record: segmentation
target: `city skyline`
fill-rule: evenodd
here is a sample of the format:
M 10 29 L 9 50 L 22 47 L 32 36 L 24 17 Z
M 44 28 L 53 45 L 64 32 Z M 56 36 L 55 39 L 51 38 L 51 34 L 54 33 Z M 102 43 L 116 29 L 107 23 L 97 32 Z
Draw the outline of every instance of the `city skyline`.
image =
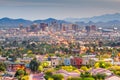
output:
M 120 8 L 119 10 L 120 4 L 119 6 L 120 2 L 119 0 L 105 0 L 107 1 L 101 0 L 0 0 L 0 11 L 1 13 L 0 18 L 6 17 L 15 18 L 13 19 L 19 18 L 30 19 L 28 20 L 44 19 L 49 18 L 49 17 L 58 19 L 73 18 L 78 18 L 89 17 L 101 15 L 106 14 L 116 13 L 120 13 Z

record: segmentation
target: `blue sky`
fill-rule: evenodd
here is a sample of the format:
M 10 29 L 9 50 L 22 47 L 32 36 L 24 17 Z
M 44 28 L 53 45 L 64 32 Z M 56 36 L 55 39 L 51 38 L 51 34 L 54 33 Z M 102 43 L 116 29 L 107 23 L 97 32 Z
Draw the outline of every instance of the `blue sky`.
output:
M 120 11 L 120 0 L 0 0 L 0 18 L 4 17 L 17 18 L 21 18 L 33 20 L 40 19 L 45 19 L 50 17 L 58 19 L 62 19 L 71 17 L 76 18 L 90 17 L 99 15 L 106 14 L 119 13 Z

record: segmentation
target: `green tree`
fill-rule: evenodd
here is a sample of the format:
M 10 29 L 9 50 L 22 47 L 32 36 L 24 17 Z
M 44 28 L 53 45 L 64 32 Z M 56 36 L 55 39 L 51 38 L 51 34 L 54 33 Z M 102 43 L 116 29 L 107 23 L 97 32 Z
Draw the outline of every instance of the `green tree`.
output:
M 88 68 L 86 66 L 82 66 L 80 69 L 84 71 L 88 71 Z
M 31 59 L 30 66 L 30 68 L 32 72 L 36 72 L 38 70 L 39 64 L 37 60 L 36 59 L 35 57 L 32 61 Z
M 43 77 L 47 80 L 50 78 L 52 78 L 52 74 L 53 75 L 51 71 L 47 71 L 46 73 L 45 71 L 45 76 Z
M 85 80 L 96 80 L 94 78 L 90 77 L 86 78 L 83 79 Z
M 53 77 L 52 78 L 55 80 L 62 80 L 64 78 L 63 75 L 59 74 L 55 74 L 51 76 Z
M 6 64 L 5 64 L 2 62 L 0 62 L 0 72 L 4 72 L 6 69 Z
M 49 66 L 49 63 L 46 61 L 45 61 L 41 63 L 41 66 L 44 68 Z
M 100 80 L 100 79 L 104 80 L 106 76 L 105 74 L 99 74 L 99 73 L 95 75 L 96 77 L 96 79 Z
M 91 77 L 92 75 L 88 72 L 83 72 L 85 73 L 81 73 L 80 76 L 82 79 L 86 78 L 87 77 Z
M 78 77 L 71 77 L 66 80 L 82 80 L 82 78 Z
M 19 79 L 17 80 L 22 80 L 22 77 L 26 75 L 26 71 L 21 69 L 20 69 L 16 71 L 15 76 L 17 78 Z
M 40 72 L 43 71 L 43 66 L 40 65 L 38 68 L 39 73 Z
M 94 64 L 95 68 L 100 68 L 98 67 L 103 68 L 108 68 L 112 66 L 112 64 L 108 62 L 100 61 L 96 63 L 95 62 L 95 66 Z
M 24 73 L 24 70 L 20 69 L 16 71 L 15 77 L 22 75 L 24 75 L 25 71 Z

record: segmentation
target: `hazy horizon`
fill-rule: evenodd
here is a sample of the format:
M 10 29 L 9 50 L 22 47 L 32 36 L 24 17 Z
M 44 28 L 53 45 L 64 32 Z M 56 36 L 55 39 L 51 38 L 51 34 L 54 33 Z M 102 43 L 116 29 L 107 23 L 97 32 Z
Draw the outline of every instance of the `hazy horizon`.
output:
M 15 19 L 20 18 L 26 19 L 29 20 L 46 19 L 49 18 L 61 19 L 70 18 L 83 18 L 97 16 L 105 14 L 107 14 L 120 13 L 120 1 L 118 0 L 87 0 L 0 0 L 0 11 L 1 13 L 0 18 L 7 17 Z

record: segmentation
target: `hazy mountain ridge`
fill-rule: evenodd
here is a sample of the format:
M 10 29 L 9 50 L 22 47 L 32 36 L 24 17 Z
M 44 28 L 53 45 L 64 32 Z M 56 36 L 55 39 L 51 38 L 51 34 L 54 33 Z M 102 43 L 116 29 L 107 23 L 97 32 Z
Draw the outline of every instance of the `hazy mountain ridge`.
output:
M 100 16 L 96 16 L 88 18 L 66 18 L 65 21 L 74 22 L 90 22 L 88 21 L 97 22 L 107 22 L 116 20 L 120 21 L 120 13 L 116 13 L 114 14 L 105 14 Z
M 96 22 L 96 23 L 91 21 L 87 23 L 83 22 L 77 22 L 75 23 L 82 26 L 82 27 L 90 25 L 94 25 L 98 27 L 109 28 L 111 28 L 116 27 L 120 29 L 120 21 L 116 20 L 112 20 L 114 21 L 102 22 Z
M 52 18 L 50 18 L 42 20 L 34 20 L 34 21 L 22 19 L 23 18 L 17 19 L 13 19 L 5 17 L 6 18 L 1 18 L 0 21 L 0 27 L 3 28 L 8 28 L 17 27 L 21 24 L 23 24 L 24 27 L 30 26 L 31 24 L 35 23 L 39 24 L 43 22 L 46 23 L 50 24 L 54 22 L 58 23 L 59 24 L 64 23 L 68 24 L 69 23 L 75 23 L 79 25 L 80 27 L 83 26 L 83 27 L 87 25 L 96 25 L 98 27 L 108 27 L 106 28 L 113 27 L 118 27 L 119 29 L 120 25 L 120 13 L 117 13 L 113 14 L 107 14 L 99 16 L 95 16 L 90 18 L 70 18 L 66 20 L 59 20 Z
M 34 21 L 22 19 L 13 19 L 5 17 L 5 18 L 0 19 L 0 27 L 5 27 L 9 28 L 13 27 L 17 27 L 21 24 L 25 27 L 29 26 L 34 23 L 41 24 L 39 23 L 45 22 L 43 23 L 48 23 L 48 24 L 53 22 L 62 23 L 67 23 L 67 22 L 63 20 L 59 20 L 52 18 L 50 18 L 42 20 L 34 20 Z

